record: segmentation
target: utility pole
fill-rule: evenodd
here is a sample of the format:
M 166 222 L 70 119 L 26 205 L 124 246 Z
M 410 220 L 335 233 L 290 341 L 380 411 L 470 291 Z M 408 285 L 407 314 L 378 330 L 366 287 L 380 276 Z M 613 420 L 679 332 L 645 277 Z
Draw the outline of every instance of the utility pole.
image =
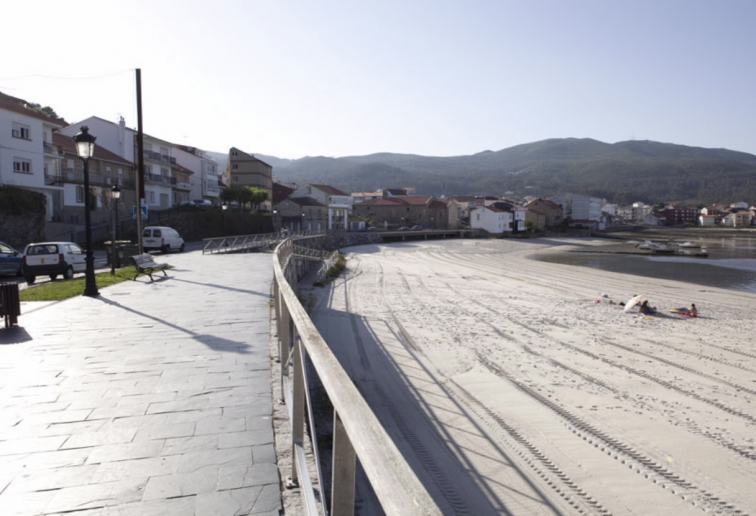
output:
M 136 69 L 137 116 L 138 120 L 137 135 L 137 160 L 136 183 L 137 202 L 136 217 L 137 238 L 138 250 L 139 254 L 143 254 L 142 225 L 142 202 L 145 196 L 144 180 L 145 182 L 144 169 L 143 124 L 142 119 L 141 78 L 141 69 Z

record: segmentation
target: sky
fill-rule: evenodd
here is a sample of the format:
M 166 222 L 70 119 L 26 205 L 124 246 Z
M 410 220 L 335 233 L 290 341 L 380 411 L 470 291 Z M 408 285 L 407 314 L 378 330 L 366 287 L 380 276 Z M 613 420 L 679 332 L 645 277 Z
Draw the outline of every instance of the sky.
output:
M 123 115 L 129 128 L 137 125 L 135 69 L 141 69 L 144 131 L 154 137 L 221 153 L 233 146 L 249 152 L 293 159 L 309 156 L 348 156 L 387 152 L 440 156 L 467 155 L 552 138 L 592 138 L 609 143 L 637 139 L 756 153 L 756 30 L 756 2 L 747 0 L 183 0 L 1 0 L 4 49 L 0 55 L 0 92 L 53 108 L 71 124 L 93 115 L 115 122 Z

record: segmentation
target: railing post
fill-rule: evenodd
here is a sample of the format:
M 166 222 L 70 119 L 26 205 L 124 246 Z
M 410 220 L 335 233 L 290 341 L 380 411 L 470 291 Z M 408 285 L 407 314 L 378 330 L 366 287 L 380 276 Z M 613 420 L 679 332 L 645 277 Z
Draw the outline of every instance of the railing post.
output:
M 281 317 L 279 335 L 279 357 L 281 364 L 280 372 L 281 372 L 280 382 L 281 382 L 282 401 L 285 402 L 285 380 L 288 374 L 288 367 L 289 355 L 292 343 L 291 334 L 291 318 L 288 306 L 284 303 L 282 303 Z
M 304 439 L 304 421 L 305 399 L 305 390 L 303 369 L 303 357 L 301 347 L 301 341 L 295 326 L 292 336 L 294 343 L 293 358 L 293 391 L 292 396 L 293 400 L 292 415 L 292 470 L 289 482 L 291 486 L 297 486 L 299 477 L 297 465 L 297 447 L 303 447 Z
M 333 446 L 331 516 L 354 516 L 355 502 L 356 454 L 338 413 L 334 412 Z

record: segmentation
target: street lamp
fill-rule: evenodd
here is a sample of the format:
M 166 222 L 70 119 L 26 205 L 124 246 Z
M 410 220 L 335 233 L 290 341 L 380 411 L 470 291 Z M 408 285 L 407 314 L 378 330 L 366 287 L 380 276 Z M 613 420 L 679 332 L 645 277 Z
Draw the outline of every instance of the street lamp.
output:
M 94 153 L 96 137 L 89 134 L 87 126 L 81 126 L 81 132 L 74 136 L 79 156 L 83 162 L 85 219 L 86 251 L 85 286 L 84 295 L 94 297 L 99 295 L 97 288 L 94 271 L 94 260 L 92 246 L 91 223 L 91 197 L 89 185 L 89 175 L 88 164 Z
M 225 213 L 228 208 L 228 203 L 224 201 L 221 205 L 222 211 L 222 218 L 223 230 L 224 236 L 223 234 L 224 237 L 226 232 Z
M 114 202 L 111 207 L 114 213 L 113 219 L 112 244 L 111 273 L 111 275 L 115 275 L 116 249 L 117 232 L 118 222 L 118 203 L 121 193 L 120 189 L 116 184 L 111 189 L 111 197 Z
M 305 228 L 304 226 L 306 213 L 303 210 L 302 214 L 301 229 L 301 231 L 305 232 Z

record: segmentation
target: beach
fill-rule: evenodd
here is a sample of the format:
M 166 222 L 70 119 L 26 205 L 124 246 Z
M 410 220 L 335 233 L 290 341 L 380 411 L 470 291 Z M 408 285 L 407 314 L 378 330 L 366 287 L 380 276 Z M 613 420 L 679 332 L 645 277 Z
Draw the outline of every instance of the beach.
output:
M 581 239 L 548 239 L 540 240 L 447 240 L 346 248 L 347 270 L 327 287 L 312 287 L 301 291 L 315 323 L 444 513 L 481 515 L 632 514 L 756 514 L 756 340 L 753 335 L 756 294 L 533 260 L 530 256 L 601 246 L 605 242 Z M 618 303 L 641 293 L 660 311 L 656 318 L 627 313 Z M 669 311 L 695 302 L 699 318 L 682 318 Z

